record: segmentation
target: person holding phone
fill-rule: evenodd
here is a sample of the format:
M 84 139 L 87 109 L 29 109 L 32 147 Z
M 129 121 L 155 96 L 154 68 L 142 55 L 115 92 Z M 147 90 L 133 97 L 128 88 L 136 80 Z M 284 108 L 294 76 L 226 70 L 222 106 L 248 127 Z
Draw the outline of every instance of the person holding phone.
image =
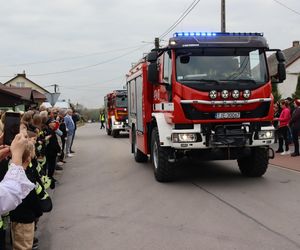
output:
M 4 133 L 3 144 L 8 145 L 10 145 L 14 138 L 16 134 L 18 134 L 20 130 L 20 121 L 21 123 L 20 113 L 16 112 L 7 112 L 5 113 L 4 124 Z
M 16 208 L 35 186 L 32 182 L 30 182 L 26 176 L 25 171 L 22 165 L 22 157 L 25 149 L 28 143 L 28 139 L 22 134 L 17 134 L 12 142 L 10 147 L 1 145 L 3 144 L 3 133 L 0 137 L 0 161 L 10 155 L 12 156 L 10 166 L 6 174 L 3 179 L 0 183 L 0 215 L 8 212 Z

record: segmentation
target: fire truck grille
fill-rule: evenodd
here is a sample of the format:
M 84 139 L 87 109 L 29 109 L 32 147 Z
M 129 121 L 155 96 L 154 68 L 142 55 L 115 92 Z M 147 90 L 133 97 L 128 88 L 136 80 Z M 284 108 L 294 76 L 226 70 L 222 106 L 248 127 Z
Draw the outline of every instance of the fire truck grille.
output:
M 215 117 L 216 113 L 214 112 L 203 112 L 197 109 L 191 104 L 182 104 L 182 107 L 185 115 L 187 119 L 196 120 L 213 120 L 217 119 Z M 268 102 L 263 102 L 259 107 L 254 110 L 248 111 L 241 111 L 240 113 L 240 117 L 241 119 L 246 118 L 262 118 L 267 116 L 269 112 L 270 107 L 270 103 Z

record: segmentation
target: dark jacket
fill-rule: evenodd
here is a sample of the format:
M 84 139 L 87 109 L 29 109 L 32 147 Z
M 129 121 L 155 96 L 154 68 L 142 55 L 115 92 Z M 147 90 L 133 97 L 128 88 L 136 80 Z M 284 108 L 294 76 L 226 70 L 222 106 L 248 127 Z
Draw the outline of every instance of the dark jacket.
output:
M 292 114 L 291 121 L 290 119 L 289 125 L 292 129 L 296 130 L 300 130 L 300 107 L 297 107 Z
M 75 127 L 75 131 L 77 128 L 77 123 L 80 119 L 78 114 L 77 113 L 73 113 L 72 115 L 72 119 L 74 123 Z
M 39 186 L 41 189 L 37 195 L 39 200 L 40 206 L 43 213 L 46 212 L 50 212 L 52 209 L 52 201 L 50 197 L 51 196 L 46 195 L 47 193 L 44 187 L 44 185 L 42 181 L 41 182 L 41 177 L 38 171 L 37 170 L 38 163 L 36 159 L 33 159 L 31 163 L 32 164 L 29 168 L 28 166 L 28 170 L 33 177 L 36 185 L 40 185 Z
M 46 155 L 49 157 L 56 157 L 57 155 L 61 150 L 60 146 L 59 145 L 55 131 L 49 129 L 48 133 L 51 135 L 51 138 L 50 138 L 48 143 L 46 147 Z
M 10 220 L 14 222 L 24 223 L 25 224 L 34 222 L 36 218 L 40 217 L 42 215 L 42 211 L 39 200 L 39 199 L 34 188 L 23 200 L 21 204 L 14 210 L 13 209 L 10 213 Z M 26 174 L 27 178 L 32 182 L 35 183 L 35 178 L 32 174 L 32 172 L 29 167 L 28 169 L 27 167 Z
M 66 138 L 67 137 L 66 124 L 64 123 L 64 119 L 61 119 L 60 122 L 59 128 L 62 132 L 64 134 L 60 137 Z
M 3 160 L 0 162 L 0 181 L 2 181 L 5 175 L 8 170 L 9 160 L 5 160 L 7 159 Z

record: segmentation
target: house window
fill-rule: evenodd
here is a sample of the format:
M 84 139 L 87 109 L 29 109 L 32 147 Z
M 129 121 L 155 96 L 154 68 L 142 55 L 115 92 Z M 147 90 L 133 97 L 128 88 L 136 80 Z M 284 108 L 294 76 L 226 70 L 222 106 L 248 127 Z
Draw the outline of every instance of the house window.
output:
M 25 87 L 25 82 L 16 82 L 16 87 Z

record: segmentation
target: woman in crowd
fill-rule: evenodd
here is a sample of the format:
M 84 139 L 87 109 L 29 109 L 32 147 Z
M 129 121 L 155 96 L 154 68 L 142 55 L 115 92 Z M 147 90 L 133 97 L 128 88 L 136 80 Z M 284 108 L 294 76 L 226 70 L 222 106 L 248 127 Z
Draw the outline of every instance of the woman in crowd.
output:
M 281 153 L 281 155 L 285 155 L 290 154 L 289 148 L 288 135 L 289 130 L 288 125 L 290 121 L 291 118 L 289 106 L 288 102 L 284 100 L 281 100 L 280 102 L 280 106 L 282 110 L 279 117 L 274 119 L 275 121 L 279 121 L 279 127 L 278 131 L 279 141 L 279 147 L 276 153 Z M 285 144 L 285 150 L 283 150 L 283 141 Z

